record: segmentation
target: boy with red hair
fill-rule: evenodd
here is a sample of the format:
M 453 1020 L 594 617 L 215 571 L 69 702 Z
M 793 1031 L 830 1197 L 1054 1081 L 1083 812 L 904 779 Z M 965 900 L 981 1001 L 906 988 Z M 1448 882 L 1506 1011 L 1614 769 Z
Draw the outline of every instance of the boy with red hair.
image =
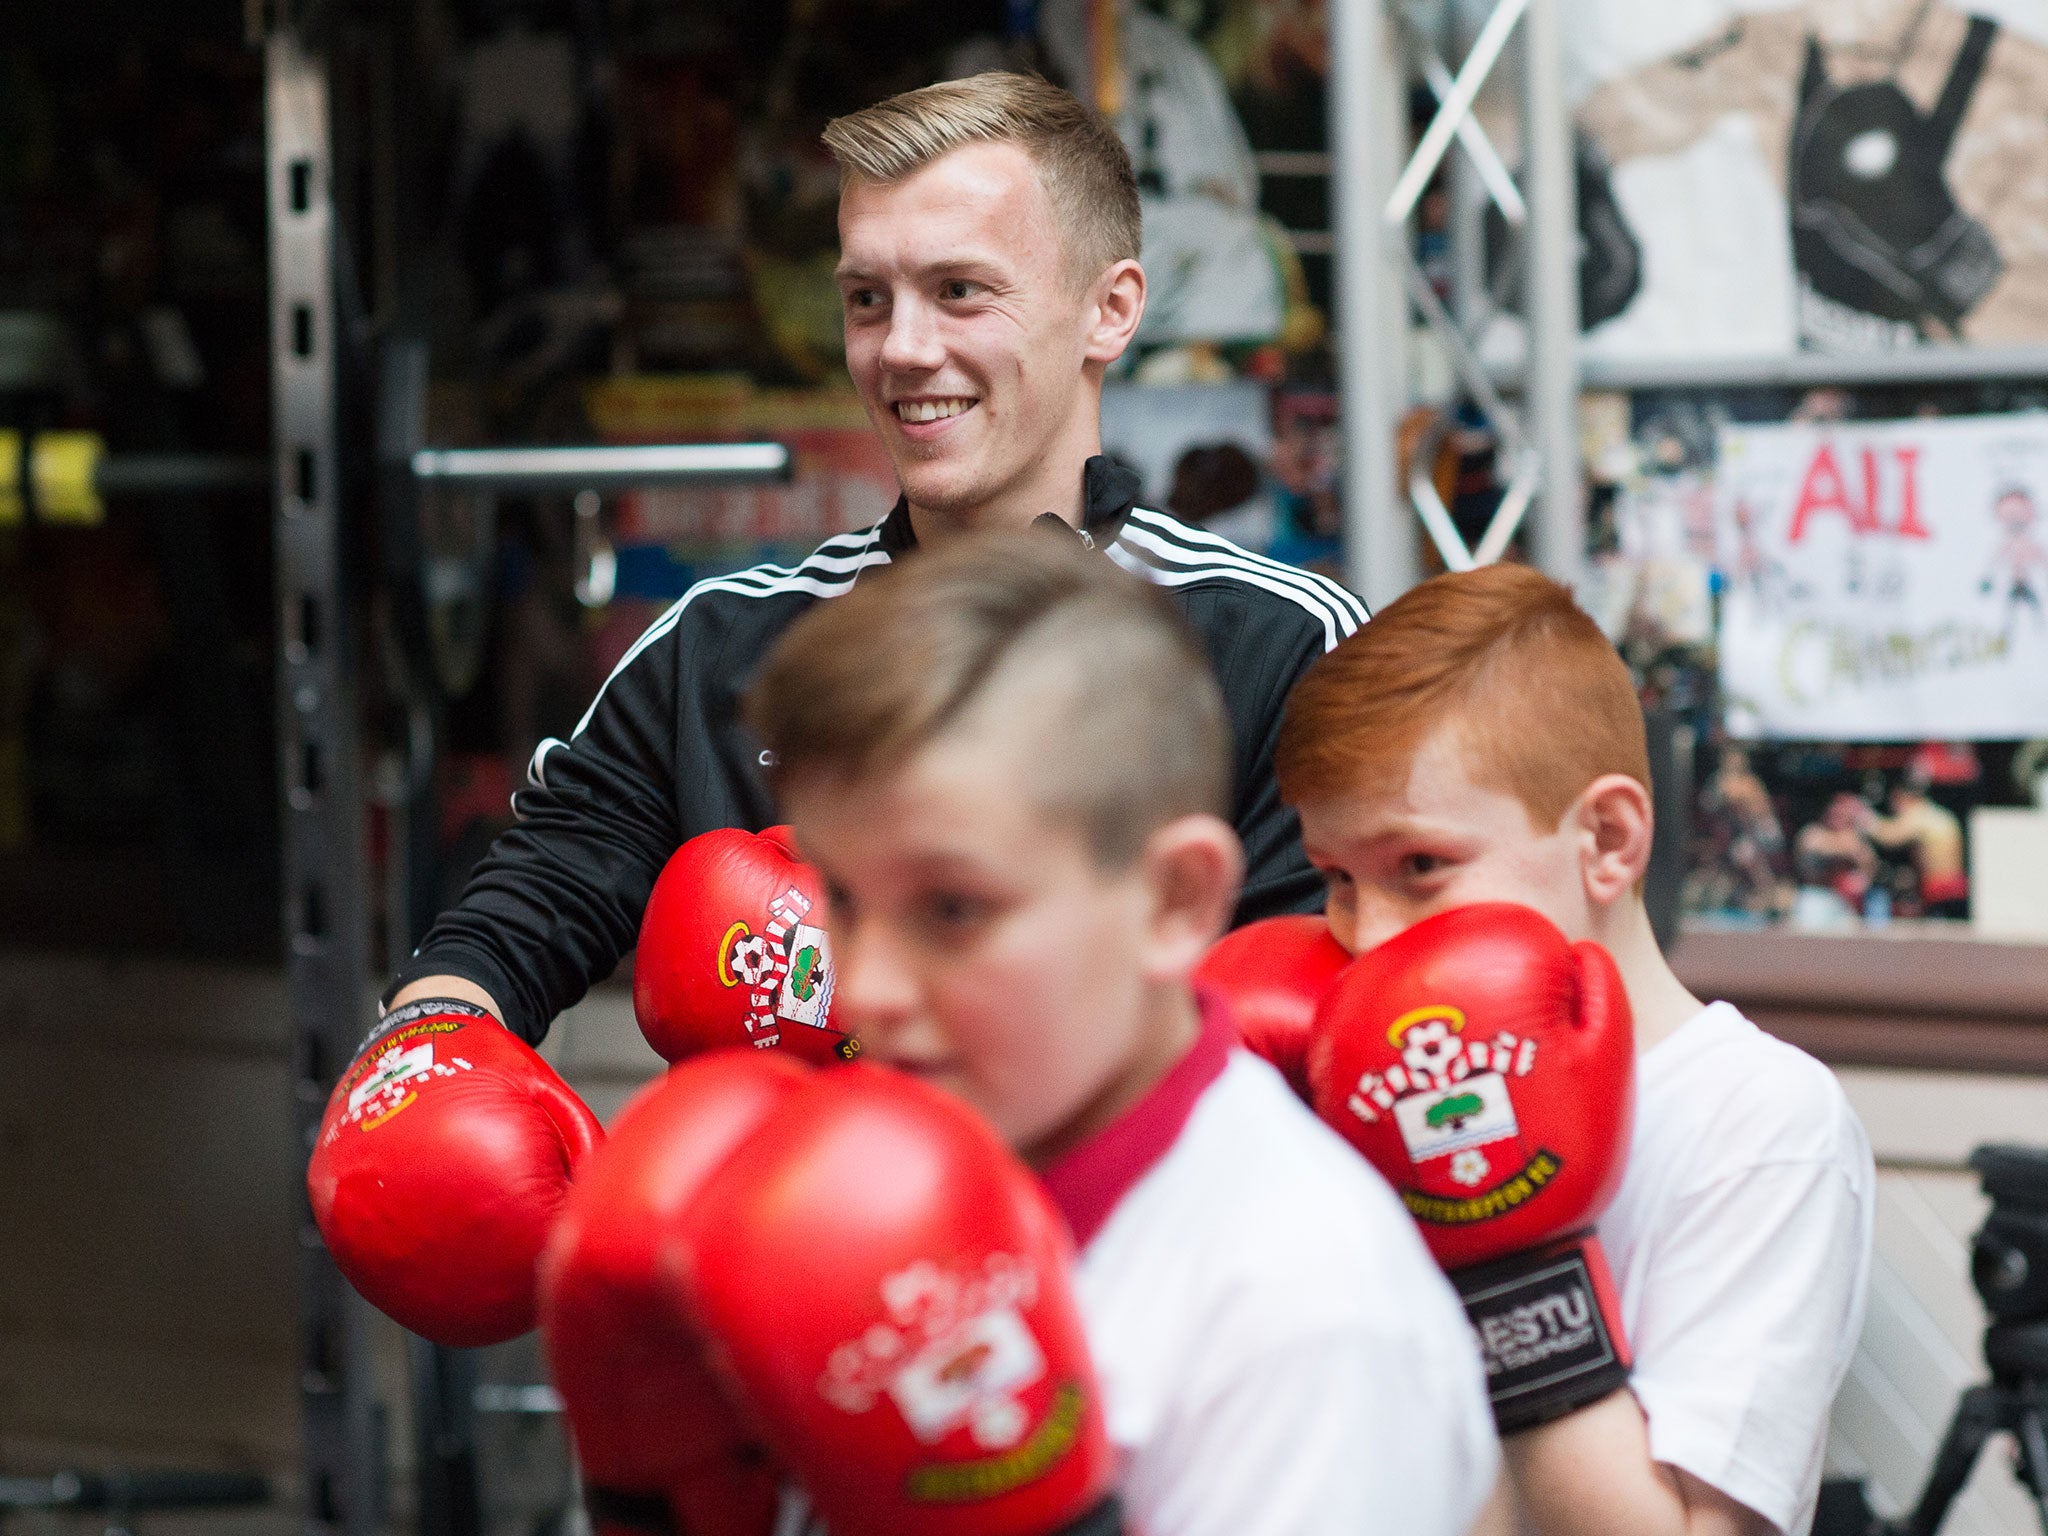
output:
M 1290 697 L 1275 754 L 1282 795 L 1301 812 L 1306 853 L 1328 882 L 1327 920 L 1337 941 L 1359 954 L 1437 912 L 1483 901 L 1512 901 L 1540 911 L 1571 940 L 1597 940 L 1616 960 L 1635 1020 L 1637 1110 L 1621 1189 L 1599 1224 L 1635 1366 L 1628 1387 L 1504 1440 L 1524 1520 L 1545 1536 L 1617 1532 L 1727 1536 L 1808 1531 L 1815 1509 L 1829 1407 L 1858 1338 L 1868 1268 L 1874 1177 L 1868 1143 L 1837 1082 L 1816 1060 L 1760 1031 L 1729 1004 L 1692 997 L 1660 952 L 1640 892 L 1653 836 L 1641 708 L 1625 665 L 1566 589 L 1526 567 L 1496 566 L 1425 581 L 1314 665 Z

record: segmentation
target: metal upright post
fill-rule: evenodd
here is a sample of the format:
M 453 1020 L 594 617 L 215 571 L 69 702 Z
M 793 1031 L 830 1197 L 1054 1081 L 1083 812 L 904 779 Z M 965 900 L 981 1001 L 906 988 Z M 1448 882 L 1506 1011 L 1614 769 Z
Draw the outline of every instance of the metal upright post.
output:
M 1572 585 L 1584 570 L 1586 534 L 1578 419 L 1579 373 L 1578 224 L 1571 120 L 1563 89 L 1561 24 L 1558 0 L 1531 0 L 1524 22 L 1522 90 L 1530 239 L 1526 297 L 1529 342 L 1527 379 L 1529 435 L 1543 463 L 1533 545 L 1537 564 L 1552 577 Z
M 1394 431 L 1402 403 L 1400 366 L 1406 322 L 1405 306 L 1383 255 L 1387 232 L 1382 215 L 1398 140 L 1390 143 L 1390 126 L 1399 124 L 1405 106 L 1394 82 L 1387 16 L 1377 0 L 1357 0 L 1330 7 L 1329 142 L 1331 150 L 1338 377 L 1341 391 L 1341 466 L 1346 580 L 1373 607 L 1384 605 L 1412 585 L 1419 571 L 1414 519 L 1398 494 Z
M 339 463 L 335 248 L 328 82 L 325 61 L 282 24 L 266 40 L 267 163 L 273 353 L 275 536 L 279 635 L 278 698 L 287 992 L 292 1024 L 301 1158 L 309 1153 L 328 1091 L 367 1030 L 367 859 L 362 812 L 356 634 L 348 587 Z M 382 1501 L 382 1424 L 372 1393 L 372 1313 L 337 1272 L 304 1206 L 300 1207 L 300 1370 L 304 1457 L 303 1506 L 307 1531 L 369 1536 L 379 1526 Z

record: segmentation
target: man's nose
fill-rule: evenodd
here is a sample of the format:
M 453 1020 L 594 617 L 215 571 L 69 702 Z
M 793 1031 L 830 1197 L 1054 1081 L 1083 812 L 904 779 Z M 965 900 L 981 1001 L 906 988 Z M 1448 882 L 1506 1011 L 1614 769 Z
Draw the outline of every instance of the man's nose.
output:
M 914 297 L 893 302 L 880 354 L 880 361 L 884 369 L 891 372 L 913 373 L 934 371 L 942 362 L 944 356 L 935 317 L 928 305 Z

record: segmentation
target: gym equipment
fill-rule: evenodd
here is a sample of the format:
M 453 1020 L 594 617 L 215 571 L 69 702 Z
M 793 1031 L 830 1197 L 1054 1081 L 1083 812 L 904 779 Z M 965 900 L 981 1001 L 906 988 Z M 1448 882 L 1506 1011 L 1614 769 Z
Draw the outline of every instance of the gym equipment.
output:
M 576 492 L 579 534 L 595 521 L 595 494 L 608 489 L 785 481 L 792 475 L 792 453 L 778 442 L 472 447 L 431 447 L 418 444 L 424 401 L 424 351 L 404 342 L 387 346 L 379 480 L 385 578 L 401 598 L 393 613 L 409 651 L 427 658 L 432 681 L 450 695 L 465 694 L 482 668 L 495 544 L 495 499 L 498 494 Z M 241 495 L 273 488 L 271 466 L 260 458 L 194 453 L 111 454 L 101 434 L 87 431 L 0 431 L 0 526 L 94 527 L 105 521 L 107 500 L 133 496 Z M 303 501 L 312 489 L 308 461 L 298 459 L 293 495 Z M 600 538 L 588 538 L 592 563 L 610 556 Z M 399 445 L 394 459 L 381 451 L 385 443 Z
M 130 1525 L 133 1515 L 150 1512 L 254 1506 L 270 1502 L 271 1488 L 264 1476 L 242 1473 L 187 1471 L 131 1471 L 118 1469 L 102 1473 L 68 1470 L 45 1477 L 0 1476 L 0 1525 L 9 1514 L 33 1510 L 103 1513 L 106 1517 L 105 1536 L 132 1536 Z
M 457 693 L 478 667 L 498 491 L 772 478 L 789 473 L 788 451 L 770 443 L 741 463 L 730 445 L 664 454 L 650 449 L 442 450 L 423 441 L 428 368 L 415 296 L 370 357 L 334 153 L 326 15 L 286 3 L 266 9 L 265 102 L 273 380 L 272 500 L 281 655 L 276 677 L 287 993 L 294 1031 L 298 1132 L 309 1150 L 330 1085 L 368 1030 L 371 983 L 362 680 L 365 658 L 396 651 L 394 769 L 384 798 L 391 823 L 387 946 L 405 954 L 425 926 L 433 869 L 431 788 L 437 694 Z M 306 1529 L 370 1536 L 383 1522 L 385 1435 L 370 1356 L 373 1318 L 334 1268 L 305 1209 L 301 1222 L 300 1363 Z M 472 1536 L 481 1529 L 474 1438 L 475 1357 L 417 1345 L 412 1354 L 422 1528 L 442 1536 Z M 371 647 L 362 632 L 373 589 L 384 593 L 394 647 Z M 377 569 L 362 569 L 361 536 L 374 517 Z
M 192 453 L 112 454 L 99 433 L 80 431 L 23 432 L 0 428 L 0 526 L 26 522 L 91 527 L 104 521 L 106 500 L 137 494 L 217 494 L 266 491 L 273 483 L 269 464 L 252 457 Z M 685 484 L 738 484 L 789 480 L 793 461 L 788 447 L 775 442 L 638 445 L 585 445 L 415 449 L 403 464 L 407 484 L 420 489 L 443 486 L 467 491 L 524 492 L 597 490 Z
M 0 527 L 27 522 L 90 527 L 104 521 L 106 498 L 138 492 L 169 493 L 230 493 L 262 490 L 268 483 L 268 468 L 260 459 L 209 454 L 146 454 L 109 456 L 100 434 L 82 431 L 48 431 L 25 434 L 11 429 L 0 429 Z

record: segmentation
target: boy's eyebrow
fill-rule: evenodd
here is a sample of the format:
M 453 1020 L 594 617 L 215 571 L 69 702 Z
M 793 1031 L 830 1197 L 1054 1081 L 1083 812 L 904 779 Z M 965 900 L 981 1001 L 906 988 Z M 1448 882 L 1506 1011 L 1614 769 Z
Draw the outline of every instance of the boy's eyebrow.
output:
M 907 861 L 913 871 L 921 875 L 982 874 L 988 872 L 985 865 L 971 857 L 945 850 L 912 852 Z
M 1355 849 L 1369 849 L 1385 843 L 1420 836 L 1441 836 L 1454 834 L 1456 829 L 1436 826 L 1423 817 L 1398 813 L 1358 833 L 1336 840 L 1344 846 Z M 1304 849 L 1311 857 L 1328 852 L 1320 844 L 1311 849 L 1305 839 Z

